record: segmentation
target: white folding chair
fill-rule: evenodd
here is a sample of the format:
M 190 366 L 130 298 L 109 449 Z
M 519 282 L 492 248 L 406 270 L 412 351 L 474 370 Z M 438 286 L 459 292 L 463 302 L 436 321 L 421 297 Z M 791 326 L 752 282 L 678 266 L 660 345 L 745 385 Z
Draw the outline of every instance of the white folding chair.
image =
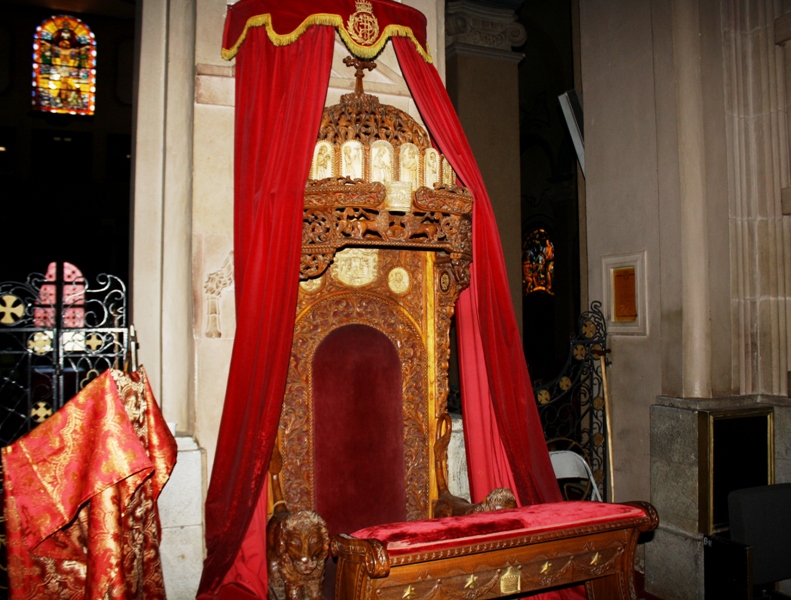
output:
M 559 451 L 550 451 L 550 456 L 554 471 L 558 480 L 567 479 L 577 479 L 588 480 L 590 483 L 590 490 L 591 500 L 598 501 L 603 501 L 590 468 L 584 457 L 572 451 L 566 450 Z

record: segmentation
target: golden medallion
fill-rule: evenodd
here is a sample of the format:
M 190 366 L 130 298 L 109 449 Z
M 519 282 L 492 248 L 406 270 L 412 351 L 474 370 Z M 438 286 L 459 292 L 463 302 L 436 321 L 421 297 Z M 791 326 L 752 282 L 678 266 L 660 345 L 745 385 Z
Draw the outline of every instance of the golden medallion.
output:
M 388 285 L 391 291 L 400 295 L 406 293 L 410 288 L 410 277 L 408 272 L 402 267 L 395 267 L 389 272 L 388 279 Z
M 361 287 L 370 284 L 376 279 L 378 271 L 378 249 L 349 248 L 336 253 L 332 270 L 332 278 L 350 287 Z
M 355 42 L 366 46 L 370 45 L 378 39 L 379 33 L 379 26 L 378 21 L 373 14 L 373 8 L 371 3 L 366 0 L 356 0 L 356 5 L 357 11 L 350 16 L 346 26 L 349 34 Z

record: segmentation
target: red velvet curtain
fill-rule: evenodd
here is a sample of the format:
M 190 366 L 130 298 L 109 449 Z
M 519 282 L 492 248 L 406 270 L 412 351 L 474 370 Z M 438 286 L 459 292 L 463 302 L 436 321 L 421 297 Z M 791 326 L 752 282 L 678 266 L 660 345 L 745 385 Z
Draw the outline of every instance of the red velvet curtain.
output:
M 213 598 L 237 556 L 261 496 L 277 428 L 286 381 L 296 303 L 300 257 L 304 188 L 328 87 L 334 35 L 332 27 L 315 26 L 289 46 L 273 47 L 263 26 L 250 28 L 236 62 L 235 186 L 235 260 L 236 334 L 214 466 L 205 506 L 207 553 L 198 598 Z
M 433 138 L 460 178 L 475 198 L 473 213 L 473 262 L 471 266 L 471 284 L 457 303 L 457 322 L 460 344 L 460 367 L 466 444 L 474 499 L 478 502 L 490 489 L 491 481 L 504 486 L 513 481 L 518 498 L 523 505 L 562 500 L 548 454 L 533 394 L 515 318 L 497 226 L 483 180 L 455 111 L 435 68 L 424 61 L 404 39 L 392 38 L 393 44 L 403 73 L 418 108 Z M 492 480 L 484 474 L 496 474 Z M 502 449 L 507 460 L 502 460 Z

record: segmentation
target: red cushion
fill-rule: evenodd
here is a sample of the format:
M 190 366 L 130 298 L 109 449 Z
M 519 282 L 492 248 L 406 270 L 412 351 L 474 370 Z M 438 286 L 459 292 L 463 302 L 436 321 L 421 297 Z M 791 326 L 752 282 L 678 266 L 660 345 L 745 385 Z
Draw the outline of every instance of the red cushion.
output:
M 404 464 L 404 431 L 401 364 L 397 348 L 385 334 L 367 325 L 352 324 L 340 327 L 327 335 L 316 350 L 313 358 L 314 462 L 315 509 L 326 521 L 330 534 L 345 532 L 381 523 L 406 521 L 406 472 Z
M 389 554 L 393 556 L 414 552 L 425 552 L 486 541 L 487 542 L 590 525 L 609 523 L 627 519 L 638 518 L 646 515 L 642 509 L 627 505 L 585 501 L 564 502 L 540 504 L 508 510 L 418 521 L 394 523 L 361 529 L 351 534 L 358 539 L 376 539 L 385 544 Z

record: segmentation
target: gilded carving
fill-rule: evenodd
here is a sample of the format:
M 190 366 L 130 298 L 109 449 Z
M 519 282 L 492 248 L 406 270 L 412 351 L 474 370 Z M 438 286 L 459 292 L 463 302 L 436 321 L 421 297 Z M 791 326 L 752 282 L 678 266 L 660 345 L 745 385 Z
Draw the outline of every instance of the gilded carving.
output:
M 407 490 L 407 518 L 411 520 L 427 518 L 429 486 L 428 451 L 428 416 L 426 411 L 427 385 L 427 353 L 420 334 L 404 311 L 393 301 L 379 295 L 360 291 L 324 297 L 301 313 L 296 322 L 284 402 L 280 423 L 282 438 L 283 462 L 282 477 L 287 504 L 291 511 L 313 509 L 313 488 L 312 357 L 315 349 L 328 333 L 346 324 L 367 324 L 384 333 L 393 343 L 401 357 L 403 390 L 404 444 Z
M 336 253 L 333 266 L 330 273 L 334 279 L 350 287 L 362 287 L 371 283 L 376 279 L 378 272 L 378 249 L 349 248 Z

